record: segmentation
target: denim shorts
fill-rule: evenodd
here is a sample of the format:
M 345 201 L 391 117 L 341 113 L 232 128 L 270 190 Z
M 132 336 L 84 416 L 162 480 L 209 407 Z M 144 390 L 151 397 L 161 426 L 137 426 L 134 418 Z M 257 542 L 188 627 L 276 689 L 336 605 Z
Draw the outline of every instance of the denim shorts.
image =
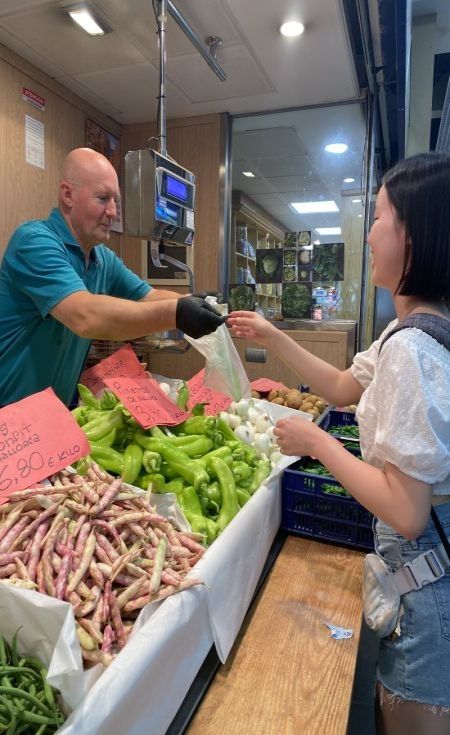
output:
M 381 640 L 376 677 L 386 689 L 403 700 L 410 700 L 434 706 L 450 707 L 450 567 L 441 579 L 416 591 L 411 591 L 401 597 L 404 612 L 400 620 L 400 636 L 393 635 Z M 431 517 L 423 534 L 413 541 L 409 541 L 378 519 L 375 524 L 375 549 L 393 571 L 425 551 L 440 545 L 440 540 Z M 435 508 L 446 535 L 450 537 L 450 501 Z

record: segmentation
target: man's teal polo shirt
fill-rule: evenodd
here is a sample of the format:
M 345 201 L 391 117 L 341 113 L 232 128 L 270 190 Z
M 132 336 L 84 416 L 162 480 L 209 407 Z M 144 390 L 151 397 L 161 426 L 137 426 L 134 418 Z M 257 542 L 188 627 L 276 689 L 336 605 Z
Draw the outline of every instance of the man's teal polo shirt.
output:
M 0 269 L 0 406 L 8 404 L 51 386 L 62 401 L 68 405 L 71 401 L 90 346 L 90 340 L 80 338 L 51 316 L 49 312 L 63 299 L 76 291 L 88 291 L 94 294 L 103 294 L 138 301 L 149 292 L 150 286 L 126 267 L 113 251 L 101 244 L 92 248 L 88 265 L 82 249 L 69 229 L 59 210 L 54 208 L 47 220 L 30 221 L 22 225 L 14 232 L 6 250 Z

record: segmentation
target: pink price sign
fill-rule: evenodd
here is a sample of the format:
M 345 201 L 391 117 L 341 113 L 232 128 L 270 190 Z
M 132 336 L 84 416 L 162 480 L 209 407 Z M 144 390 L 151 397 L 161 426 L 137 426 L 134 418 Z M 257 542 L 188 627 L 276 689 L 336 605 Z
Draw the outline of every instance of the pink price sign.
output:
M 163 392 L 156 381 L 147 377 L 145 379 L 139 378 L 118 377 L 105 379 L 105 383 L 122 402 L 141 426 L 146 429 L 158 425 L 177 425 L 189 417 L 189 413 L 177 407 Z
M 262 393 L 267 392 L 281 388 L 285 388 L 284 384 L 267 378 L 260 378 L 251 382 L 251 387 L 252 389 Z
M 92 367 L 84 371 L 81 376 L 80 382 L 91 390 L 95 394 L 105 387 L 105 379 L 117 377 L 144 378 L 148 379 L 148 375 L 133 350 L 131 346 L 127 344 L 119 349 L 111 355 Z
M 11 494 L 29 487 L 35 484 L 90 453 L 90 448 L 87 438 L 66 407 L 59 399 L 51 388 L 47 389 L 0 409 L 0 505 L 6 502 Z
M 189 389 L 189 399 L 188 406 L 190 410 L 198 403 L 205 403 L 205 414 L 214 416 L 222 411 L 226 411 L 232 402 L 231 398 L 220 391 L 216 391 L 204 385 L 205 368 L 186 382 Z

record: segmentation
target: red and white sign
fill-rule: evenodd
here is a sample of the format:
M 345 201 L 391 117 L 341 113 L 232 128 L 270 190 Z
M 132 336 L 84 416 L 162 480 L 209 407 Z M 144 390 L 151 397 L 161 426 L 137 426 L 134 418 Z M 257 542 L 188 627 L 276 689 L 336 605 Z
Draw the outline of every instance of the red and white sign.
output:
M 85 456 L 89 453 L 90 447 L 87 438 L 67 408 L 55 394 L 51 387 L 47 389 L 0 409 L 0 505 L 6 502 L 11 494 L 29 487 L 35 484 Z
M 142 427 L 147 429 L 157 425 L 177 425 L 189 417 L 189 413 L 182 410 L 173 403 L 160 388 L 156 381 L 147 377 L 145 379 L 141 378 L 116 377 L 116 378 L 105 379 L 105 384 L 120 400 Z
M 131 346 L 127 344 L 119 349 L 111 355 L 92 367 L 84 371 L 81 376 L 80 382 L 91 390 L 95 395 L 105 387 L 105 379 L 117 377 L 142 378 L 150 379 L 144 368 L 137 357 Z
M 22 97 L 24 101 L 28 102 L 43 111 L 46 109 L 46 99 L 29 89 L 23 86 L 22 91 Z
M 264 393 L 281 388 L 285 388 L 284 384 L 267 378 L 259 378 L 251 382 L 251 388 L 259 392 Z
M 191 409 L 198 403 L 205 403 L 205 414 L 213 416 L 217 415 L 221 411 L 226 411 L 232 402 L 231 398 L 222 392 L 214 390 L 204 385 L 205 368 L 186 382 L 189 389 L 189 397 L 188 408 Z

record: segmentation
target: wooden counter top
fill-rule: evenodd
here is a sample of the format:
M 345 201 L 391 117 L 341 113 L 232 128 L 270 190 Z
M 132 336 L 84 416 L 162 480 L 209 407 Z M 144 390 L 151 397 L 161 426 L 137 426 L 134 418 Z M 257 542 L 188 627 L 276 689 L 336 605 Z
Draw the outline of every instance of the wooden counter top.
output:
M 187 731 L 188 735 L 239 735 L 345 735 L 358 647 L 362 609 L 361 594 L 362 552 L 344 549 L 289 535 L 266 581 L 245 620 L 227 663 L 220 667 L 192 722 Z M 324 621 L 353 630 L 352 639 L 333 640 Z

